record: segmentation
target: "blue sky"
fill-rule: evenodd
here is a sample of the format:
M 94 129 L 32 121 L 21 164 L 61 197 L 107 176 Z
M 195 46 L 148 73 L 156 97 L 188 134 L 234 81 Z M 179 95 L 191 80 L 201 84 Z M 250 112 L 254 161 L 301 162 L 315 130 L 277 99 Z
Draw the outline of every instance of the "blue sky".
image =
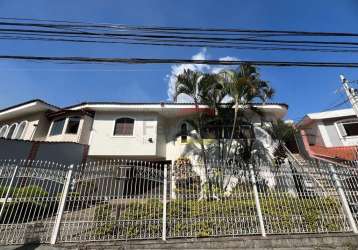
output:
M 128 1 L 114 0 L 95 1 L 91 0 L 66 0 L 58 1 L 38 0 L 26 1 L 0 0 L 0 17 L 34 18 L 124 24 L 199 27 L 214 27 L 260 29 L 272 29 L 341 32 L 358 32 L 358 1 L 354 0 L 263 0 L 259 1 L 221 0 L 182 0 L 178 1 L 160 0 L 132 0 Z M 147 102 L 164 101 L 168 99 L 168 77 L 173 70 L 172 65 L 117 65 L 113 66 L 93 65 L 67 65 L 5 61 L 0 61 L 0 107 L 4 107 L 35 98 L 40 98 L 56 105 L 65 106 L 84 101 L 140 101 Z M 109 57 L 190 58 L 199 53 L 209 59 L 216 59 L 228 56 L 248 60 L 301 60 L 351 62 L 358 62 L 357 55 L 332 53 L 320 54 L 307 53 L 247 51 L 229 49 L 175 48 L 94 44 L 82 44 L 11 41 L 0 40 L 0 54 L 71 56 L 88 56 Z M 343 92 L 334 93 L 339 86 L 339 74 L 344 73 L 348 79 L 358 79 L 358 70 L 338 68 L 283 68 L 261 67 L 262 79 L 269 80 L 277 93 L 273 101 L 287 103 L 290 107 L 288 118 L 297 120 L 307 113 L 321 111 L 344 100 Z

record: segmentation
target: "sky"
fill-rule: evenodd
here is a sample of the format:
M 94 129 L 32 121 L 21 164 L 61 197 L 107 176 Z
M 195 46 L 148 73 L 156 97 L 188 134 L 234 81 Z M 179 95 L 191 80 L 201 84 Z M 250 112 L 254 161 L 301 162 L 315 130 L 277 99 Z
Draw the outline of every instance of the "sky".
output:
M 358 33 L 358 0 L 253 0 L 249 1 L 233 0 L 132 0 L 128 1 L 116 0 L 64 0 L 58 1 L 38 0 L 26 1 L 0 0 L 0 17 L 29 18 L 136 25 L 257 29 L 289 30 L 335 32 L 351 32 Z M 38 98 L 59 106 L 66 106 L 86 101 L 153 102 L 168 101 L 174 74 L 184 69 L 184 65 L 85 65 L 18 62 L 12 61 L 0 61 L 0 108 L 2 108 L 32 99 Z M 302 52 L 298 53 L 206 48 L 162 47 L 110 44 L 76 44 L 57 42 L 52 43 L 35 41 L 12 41 L 0 40 L 0 54 L 48 56 L 130 57 L 155 58 L 198 58 L 209 59 L 238 58 L 244 60 L 262 60 L 358 62 L 357 56 L 353 54 Z M 345 100 L 344 92 L 340 91 L 339 74 L 343 74 L 350 80 L 358 80 L 358 70 L 343 68 L 292 68 L 260 67 L 261 78 L 268 81 L 276 91 L 276 95 L 272 101 L 287 103 L 289 107 L 287 119 L 298 120 L 308 113 L 323 111 Z M 195 69 L 216 70 L 215 67 L 194 66 Z M 346 104 L 339 108 L 350 107 Z

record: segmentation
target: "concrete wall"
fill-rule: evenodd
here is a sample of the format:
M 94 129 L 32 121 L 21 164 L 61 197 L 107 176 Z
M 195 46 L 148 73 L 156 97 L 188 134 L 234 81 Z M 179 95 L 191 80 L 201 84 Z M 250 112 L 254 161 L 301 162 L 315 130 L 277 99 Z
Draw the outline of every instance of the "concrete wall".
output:
M 90 136 L 93 124 L 93 118 L 89 116 L 84 116 L 83 119 L 83 123 L 82 125 L 79 133 L 80 133 L 79 143 L 83 144 L 87 144 L 88 146 L 89 142 Z
M 324 122 L 325 129 L 327 132 L 329 138 L 330 144 L 331 142 L 332 147 L 339 146 L 344 146 L 340 137 L 338 133 L 337 127 L 335 125 L 332 121 L 326 121 L 328 122 Z
M 24 141 L 14 140 L 4 139 L 0 138 L 0 159 L 27 159 L 30 154 L 33 143 L 28 141 Z
M 73 143 L 69 143 L 61 142 L 59 143 L 42 143 L 40 144 L 34 159 L 37 160 L 42 160 L 51 161 L 64 164 L 80 164 L 85 158 L 84 154 L 86 154 L 85 149 L 86 145 L 84 145 Z
M 162 117 L 158 117 L 157 132 L 157 154 L 162 157 L 165 158 L 166 156 L 166 144 L 168 131 L 167 124 L 167 120 Z
M 149 113 L 137 112 L 132 112 L 128 113 L 122 112 L 101 112 L 97 111 L 94 118 L 89 153 L 90 156 L 131 156 L 157 156 L 157 131 L 158 115 Z M 115 120 L 121 117 L 129 117 L 135 119 L 134 126 L 134 131 L 132 136 L 115 136 L 113 135 Z M 152 142 L 148 141 L 151 137 Z
M 314 123 L 309 126 L 304 128 L 306 136 L 310 145 L 318 145 L 325 146 L 325 144 L 320 131 L 319 127 L 317 123 Z
M 310 140 L 310 143 L 327 147 L 351 146 L 355 146 L 358 145 L 358 136 L 342 136 L 339 132 L 336 124 L 348 119 L 347 117 L 343 119 L 329 119 L 322 121 L 317 121 L 307 128 L 305 128 L 306 133 L 315 135 L 313 137 L 309 136 Z
M 64 143 L 66 142 L 56 143 L 39 142 L 31 141 L 16 140 L 4 139 L 0 139 L 0 159 L 24 159 L 39 160 L 52 161 L 57 163 L 66 164 L 78 164 L 85 160 L 87 155 L 87 145 L 83 145 L 75 143 Z

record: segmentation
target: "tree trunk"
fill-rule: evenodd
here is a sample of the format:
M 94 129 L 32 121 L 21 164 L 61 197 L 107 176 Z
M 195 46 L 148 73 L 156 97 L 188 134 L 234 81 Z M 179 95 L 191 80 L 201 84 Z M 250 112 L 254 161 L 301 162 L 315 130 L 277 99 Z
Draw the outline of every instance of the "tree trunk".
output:
M 235 106 L 234 116 L 233 127 L 231 133 L 230 139 L 228 147 L 227 154 L 226 158 L 228 158 L 230 153 L 233 141 L 234 134 L 235 134 L 237 118 L 238 114 L 238 106 L 239 104 L 237 99 L 236 97 Z

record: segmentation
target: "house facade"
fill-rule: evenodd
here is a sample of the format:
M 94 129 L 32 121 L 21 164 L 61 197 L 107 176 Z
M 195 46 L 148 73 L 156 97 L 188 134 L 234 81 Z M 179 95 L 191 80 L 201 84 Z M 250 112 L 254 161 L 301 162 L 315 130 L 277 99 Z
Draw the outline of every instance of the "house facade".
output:
M 6 141 L 22 141 L 35 142 L 54 145 L 66 144 L 71 145 L 78 145 L 82 148 L 82 156 L 76 158 L 88 160 L 101 160 L 121 158 L 140 160 L 160 161 L 173 160 L 188 153 L 188 149 L 193 143 L 190 135 L 192 131 L 185 121 L 194 116 L 197 111 L 208 109 L 203 105 L 196 106 L 190 103 L 135 103 L 101 102 L 82 103 L 68 107 L 60 108 L 40 100 L 35 100 L 4 109 L 0 111 L 0 136 Z M 264 122 L 273 122 L 284 117 L 287 112 L 288 106 L 284 104 L 256 104 L 255 107 L 261 111 L 261 116 L 254 113 L 249 114 L 250 119 L 258 126 Z M 4 145 L 1 150 L 5 156 L 7 151 Z M 36 157 L 36 151 L 31 158 Z
M 353 109 L 342 109 L 339 110 L 308 114 L 299 122 L 296 125 L 299 131 L 298 142 L 302 154 L 310 156 L 315 156 L 333 159 L 344 160 L 358 160 L 358 118 Z

